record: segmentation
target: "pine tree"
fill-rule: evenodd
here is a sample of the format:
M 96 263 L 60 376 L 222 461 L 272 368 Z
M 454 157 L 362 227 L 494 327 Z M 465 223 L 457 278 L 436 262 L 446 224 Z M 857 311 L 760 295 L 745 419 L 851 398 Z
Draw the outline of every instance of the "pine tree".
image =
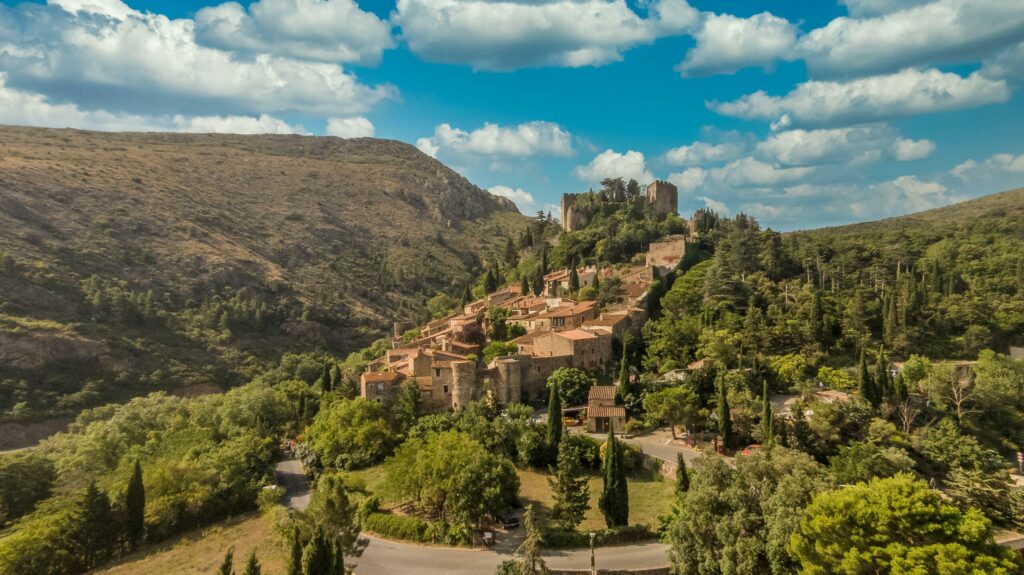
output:
M 621 448 L 610 425 L 605 449 L 606 449 L 603 472 L 603 490 L 599 502 L 599 507 L 605 518 L 608 527 L 613 527 L 627 525 L 629 512 L 628 488 L 623 466 Z
M 218 575 L 234 575 L 233 566 L 233 548 L 229 548 L 225 555 L 223 560 L 217 572 Z
M 550 385 L 548 409 L 547 436 L 547 445 L 553 459 L 557 455 L 562 437 L 564 423 L 562 417 L 562 410 L 561 399 L 557 383 L 552 381 Z
M 555 477 L 548 480 L 554 501 L 552 509 L 552 518 L 562 523 L 563 527 L 569 530 L 575 529 L 582 520 L 589 506 L 589 480 L 586 473 L 581 464 L 581 454 L 578 447 L 571 441 L 562 441 L 558 449 L 557 464 Z
M 677 462 L 675 490 L 677 496 L 681 495 L 689 490 L 690 482 L 689 474 L 687 468 L 685 459 L 680 451 L 677 455 Z
M 877 397 L 875 383 L 868 370 L 866 358 L 863 348 L 860 355 L 860 367 L 858 377 L 858 382 L 860 395 L 874 407 L 877 408 L 880 403 L 880 398 Z
M 303 557 L 303 548 L 300 536 L 299 529 L 295 526 L 290 538 L 291 550 L 286 572 L 287 575 L 303 575 L 302 561 Z
M 133 473 L 127 486 L 125 498 L 125 531 L 131 548 L 135 547 L 144 535 L 145 523 L 145 490 L 141 465 L 139 459 L 136 457 Z
M 256 555 L 255 550 L 253 550 L 248 559 L 246 565 L 243 575 L 261 575 L 261 567 Z
M 725 448 L 731 448 L 733 444 L 733 437 L 731 417 L 731 413 L 728 401 L 727 386 L 723 376 L 719 375 L 718 384 L 719 391 L 717 415 L 718 415 L 718 430 Z
M 107 495 L 98 489 L 95 482 L 90 482 L 85 490 L 75 512 L 76 522 L 66 535 L 75 556 L 82 560 L 83 571 L 88 571 L 103 563 L 112 556 L 118 545 L 118 524 Z

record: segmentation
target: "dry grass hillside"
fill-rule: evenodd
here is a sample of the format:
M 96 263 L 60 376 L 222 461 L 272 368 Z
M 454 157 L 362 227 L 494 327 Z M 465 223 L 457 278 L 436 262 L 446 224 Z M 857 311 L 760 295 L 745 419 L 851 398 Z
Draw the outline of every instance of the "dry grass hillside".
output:
M 462 288 L 511 231 L 518 232 L 526 220 L 509 201 L 491 195 L 413 147 L 396 141 L 308 137 L 106 133 L 0 126 L 0 382 L 0 412 L 9 417 L 44 406 L 71 411 L 111 395 L 111 386 L 137 391 L 186 385 L 214 388 L 243 379 L 255 366 L 288 351 L 322 349 L 343 355 L 381 336 L 393 320 L 420 319 L 426 299 L 440 290 Z

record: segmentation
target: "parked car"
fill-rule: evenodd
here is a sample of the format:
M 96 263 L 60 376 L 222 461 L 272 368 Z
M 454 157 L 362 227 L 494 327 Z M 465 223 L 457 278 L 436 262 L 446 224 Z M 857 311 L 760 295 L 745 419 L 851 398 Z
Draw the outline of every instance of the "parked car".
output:
M 520 519 L 516 516 L 510 512 L 506 512 L 500 516 L 499 520 L 501 521 L 502 526 L 506 529 L 511 529 L 518 528 L 520 524 Z

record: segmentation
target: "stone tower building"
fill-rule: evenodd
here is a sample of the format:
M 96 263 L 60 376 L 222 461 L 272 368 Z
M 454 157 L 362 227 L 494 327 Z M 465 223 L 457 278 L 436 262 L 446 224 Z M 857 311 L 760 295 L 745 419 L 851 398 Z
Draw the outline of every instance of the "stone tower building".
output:
M 676 186 L 666 181 L 656 180 L 647 186 L 647 200 L 659 213 L 670 214 L 677 214 L 678 198 L 678 190 Z

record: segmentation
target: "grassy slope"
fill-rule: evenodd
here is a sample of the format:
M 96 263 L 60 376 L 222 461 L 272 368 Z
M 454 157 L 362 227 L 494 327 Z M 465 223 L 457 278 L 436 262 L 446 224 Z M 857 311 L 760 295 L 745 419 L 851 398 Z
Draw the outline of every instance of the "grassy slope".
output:
M 64 373 L 111 380 L 115 374 L 173 373 L 177 383 L 220 384 L 245 378 L 244 365 L 272 361 L 283 352 L 323 349 L 344 355 L 381 336 L 393 320 L 418 319 L 426 299 L 441 289 L 464 285 L 481 262 L 526 221 L 508 201 L 491 195 L 411 146 L 394 141 L 303 137 L 110 133 L 0 127 L 0 255 L 14 256 L 15 267 L 0 274 L 0 336 L 11 357 L 0 351 L 0 365 L 20 365 L 25 369 L 0 372 L 0 379 L 25 380 L 34 387 Z M 237 334 L 228 342 L 216 342 L 181 327 L 118 325 L 95 321 L 80 284 L 93 273 L 106 280 L 123 280 L 135 294 L 153 290 L 158 309 L 176 314 L 194 312 L 213 294 L 239 293 L 281 308 L 287 316 L 275 329 L 257 334 Z M 75 392 L 77 383 L 68 378 L 49 386 L 58 393 Z M 298 320 L 305 308 L 313 312 L 306 321 Z
M 270 518 L 252 514 L 232 519 L 208 528 L 188 533 L 173 541 L 143 549 L 123 559 L 113 566 L 96 573 L 115 575 L 185 574 L 206 575 L 216 572 L 228 548 L 234 547 L 235 573 L 241 573 L 250 553 L 255 550 L 264 573 L 281 574 L 285 572 L 286 554 L 272 528 Z

